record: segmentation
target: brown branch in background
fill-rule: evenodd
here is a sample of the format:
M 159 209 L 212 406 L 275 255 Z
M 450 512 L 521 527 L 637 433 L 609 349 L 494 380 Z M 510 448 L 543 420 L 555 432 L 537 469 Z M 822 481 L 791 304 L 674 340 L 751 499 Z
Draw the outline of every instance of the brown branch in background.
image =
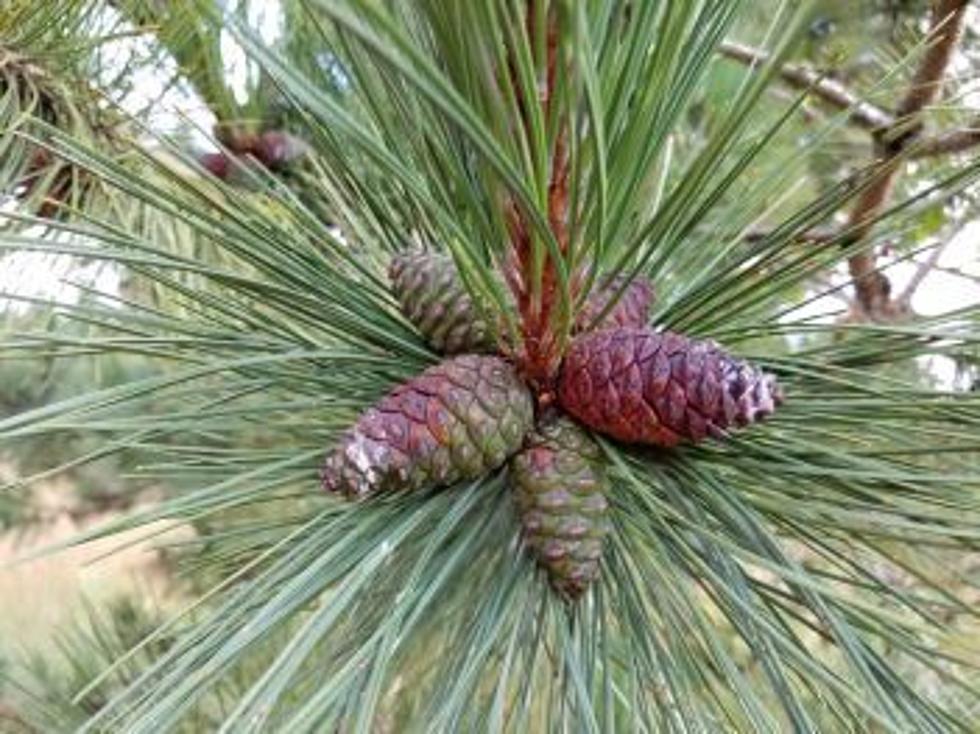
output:
M 977 118 L 964 128 L 958 129 L 920 140 L 910 154 L 911 158 L 922 158 L 948 154 L 953 154 L 965 151 L 980 144 L 980 118 Z
M 948 67 L 962 32 L 968 0 L 933 0 L 929 36 L 931 44 L 926 51 L 906 92 L 897 109 L 896 117 L 900 118 L 915 115 L 937 99 Z
M 806 90 L 822 101 L 839 110 L 849 110 L 850 120 L 859 127 L 870 130 L 877 130 L 890 127 L 894 122 L 894 116 L 883 108 L 862 100 L 844 85 L 813 70 L 799 65 L 786 64 L 779 71 L 780 78 L 791 87 L 802 90 Z M 752 67 L 761 67 L 769 61 L 770 56 L 765 52 L 743 44 L 724 40 L 718 50 L 726 57 Z
M 921 128 L 920 112 L 937 98 L 948 65 L 961 33 L 967 0 L 933 0 L 929 35 L 931 43 L 924 55 L 905 95 L 898 107 L 900 113 L 892 125 L 876 135 L 877 168 L 853 207 L 846 229 L 847 235 L 843 244 L 849 246 L 866 238 L 889 201 L 900 169 L 905 159 L 904 155 Z M 858 305 L 867 317 L 874 319 L 890 317 L 896 305 L 890 298 L 891 285 L 886 276 L 877 270 L 873 251 L 869 248 L 850 256 L 848 261 L 849 271 L 854 283 Z
M 813 243 L 825 243 L 831 241 L 840 236 L 840 232 L 835 229 L 828 227 L 816 227 L 803 231 L 794 234 L 793 239 L 796 242 Z M 742 238 L 744 241 L 752 243 L 763 241 L 772 235 L 772 230 L 764 229 L 751 229 L 743 233 Z
M 897 117 L 883 108 L 862 100 L 841 83 L 823 76 L 815 71 L 799 65 L 787 65 L 779 70 L 780 78 L 792 88 L 810 91 L 816 97 L 828 105 L 839 110 L 850 110 L 850 119 L 855 125 L 874 133 L 893 126 Z M 980 117 L 965 127 L 922 139 L 909 152 L 909 158 L 924 158 L 961 152 L 980 145 Z M 768 61 L 769 54 L 744 44 L 728 41 L 724 41 L 718 49 L 726 57 L 752 67 L 760 67 Z M 815 118 L 814 110 L 802 110 L 808 121 Z

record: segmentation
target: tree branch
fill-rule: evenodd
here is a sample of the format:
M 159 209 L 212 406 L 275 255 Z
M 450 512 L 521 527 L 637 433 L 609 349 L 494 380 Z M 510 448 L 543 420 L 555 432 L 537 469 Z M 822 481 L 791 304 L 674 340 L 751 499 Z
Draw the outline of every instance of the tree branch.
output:
M 780 77 L 792 88 L 806 90 L 826 104 L 838 110 L 850 110 L 850 119 L 856 126 L 874 133 L 892 127 L 897 119 L 895 115 L 883 108 L 862 100 L 841 83 L 823 76 L 814 70 L 798 65 L 787 65 L 779 70 Z M 923 139 L 909 153 L 909 157 L 917 159 L 958 153 L 980 145 L 980 117 L 965 127 Z M 769 60 L 769 54 L 747 45 L 725 40 L 719 47 L 719 52 L 730 59 L 752 67 L 760 67 Z M 814 112 L 803 112 L 811 118 Z
M 965 151 L 980 144 L 980 118 L 976 118 L 966 127 L 954 130 L 928 138 L 920 140 L 910 154 L 911 158 L 922 158 L 948 154 L 952 154 Z
M 824 102 L 839 110 L 848 110 L 850 120 L 859 127 L 873 131 L 891 127 L 894 123 L 894 116 L 884 109 L 861 99 L 840 82 L 828 78 L 814 70 L 798 65 L 786 64 L 779 71 L 780 76 L 790 87 L 808 91 Z M 760 67 L 769 61 L 769 54 L 747 45 L 724 40 L 719 47 L 719 51 L 726 57 L 751 67 Z
M 844 246 L 849 246 L 866 238 L 891 196 L 906 151 L 921 129 L 920 111 L 935 100 L 961 33 L 967 0 L 933 0 L 929 35 L 932 40 L 922 59 L 910 85 L 898 107 L 899 113 L 894 123 L 875 137 L 879 165 L 856 202 L 849 218 Z M 877 318 L 891 312 L 890 285 L 888 278 L 877 270 L 873 251 L 866 249 L 851 256 L 848 263 L 850 275 L 854 281 L 858 304 L 868 317 Z
M 815 243 L 819 244 L 828 242 L 842 235 L 838 230 L 828 227 L 815 227 L 798 233 L 793 236 L 794 242 Z M 754 243 L 762 241 L 771 236 L 772 230 L 758 228 L 760 229 L 751 229 L 745 232 L 742 237 L 746 242 Z
M 910 306 L 911 300 L 918 288 L 925 279 L 936 267 L 941 256 L 952 240 L 954 238 L 950 237 L 937 244 L 926 260 L 918 264 L 916 271 L 910 279 L 902 293 L 897 299 L 898 302 L 905 305 L 906 307 Z
M 950 266 L 941 266 L 937 264 L 932 267 L 934 271 L 944 273 L 967 280 L 980 285 L 980 274 L 975 274 L 966 272 L 959 268 Z

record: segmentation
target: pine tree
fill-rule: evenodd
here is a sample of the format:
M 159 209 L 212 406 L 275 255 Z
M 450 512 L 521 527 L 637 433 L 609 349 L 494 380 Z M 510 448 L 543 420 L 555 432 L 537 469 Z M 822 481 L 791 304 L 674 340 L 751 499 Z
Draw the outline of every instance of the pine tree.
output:
M 933 574 L 969 559 L 978 538 L 980 397 L 928 387 L 908 365 L 929 354 L 965 359 L 977 343 L 975 308 L 901 324 L 813 321 L 799 292 L 810 277 L 866 249 L 873 237 L 903 232 L 917 210 L 974 184 L 980 164 L 936 168 L 936 180 L 848 230 L 810 241 L 803 237 L 882 180 L 875 166 L 802 203 L 784 199 L 810 161 L 788 144 L 799 99 L 776 107 L 766 95 L 811 18 L 783 5 L 769 20 L 766 63 L 743 70 L 704 120 L 705 91 L 731 77 L 717 67 L 719 43 L 747 27 L 738 1 L 654 2 L 309 0 L 283 3 L 284 37 L 270 45 L 243 13 L 201 0 L 169 9 L 159 2 L 68 2 L 37 20 L 21 7 L 20 60 L 53 27 L 84 40 L 61 72 L 81 80 L 90 50 L 116 30 L 147 26 L 181 78 L 225 116 L 215 127 L 216 158 L 203 158 L 165 137 L 147 142 L 136 121 L 111 107 L 112 136 L 87 135 L 42 115 L 3 140 L 21 152 L 8 181 L 21 181 L 35 148 L 67 163 L 91 184 L 69 186 L 76 203 L 31 219 L 29 201 L 3 220 L 5 248 L 66 252 L 126 269 L 134 297 L 64 303 L 61 313 L 92 328 L 84 339 L 47 330 L 8 336 L 8 353 L 83 359 L 126 352 L 154 358 L 154 371 L 0 419 L 4 442 L 81 431 L 101 447 L 44 471 L 45 475 L 112 454 L 139 457 L 134 474 L 165 487 L 165 498 L 79 540 L 164 520 L 193 526 L 197 537 L 177 561 L 198 598 L 75 694 L 79 703 L 98 690 L 100 705 L 84 713 L 82 731 L 158 732 L 203 726 L 231 731 L 785 731 L 969 731 L 978 701 L 968 653 L 953 646 L 950 620 L 975 610 Z M 441 282 L 453 300 L 415 312 L 392 263 L 424 249 L 454 268 Z M 210 56 L 224 33 L 245 49 L 256 107 L 238 106 Z M 302 158 L 283 171 L 258 143 L 279 125 L 304 142 Z M 436 329 L 460 298 L 480 331 L 473 342 Z M 745 235 L 765 215 L 775 226 L 759 238 Z M 79 100 L 79 93 L 52 89 L 52 99 Z M 824 150 L 820 134 L 808 137 L 807 152 Z

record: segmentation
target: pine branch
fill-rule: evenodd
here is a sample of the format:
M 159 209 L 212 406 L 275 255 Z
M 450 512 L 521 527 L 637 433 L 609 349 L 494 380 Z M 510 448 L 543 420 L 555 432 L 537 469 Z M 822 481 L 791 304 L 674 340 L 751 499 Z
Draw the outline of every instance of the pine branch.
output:
M 780 68 L 779 73 L 781 79 L 794 89 L 806 90 L 831 107 L 841 111 L 849 111 L 849 119 L 859 127 L 873 133 L 879 133 L 895 124 L 897 116 L 886 109 L 864 100 L 842 83 L 801 65 L 787 64 Z M 980 144 L 980 118 L 965 127 L 920 139 L 909 154 L 911 158 L 926 158 L 961 152 Z M 769 61 L 769 56 L 766 52 L 741 43 L 726 41 L 719 45 L 720 52 L 728 58 L 754 68 L 760 67 Z M 812 122 L 814 113 L 804 109 L 803 114 Z
M 878 161 L 869 181 L 854 205 L 848 223 L 846 245 L 850 245 L 866 238 L 891 197 L 898 175 L 905 162 L 905 151 L 912 145 L 922 126 L 920 112 L 937 98 L 950 60 L 960 38 L 968 0 L 934 0 L 929 31 L 930 43 L 897 110 L 896 121 L 877 134 Z M 865 250 L 849 257 L 848 268 L 856 289 L 857 301 L 864 313 L 871 318 L 880 318 L 891 312 L 893 304 L 890 300 L 890 284 L 886 276 L 878 271 L 873 251 Z
M 520 38 L 525 19 L 496 3 L 383 3 L 355 0 L 314 4 L 350 43 L 351 104 L 340 104 L 282 55 L 251 38 L 240 39 L 309 122 L 317 147 L 323 198 L 344 215 L 343 243 L 296 198 L 276 189 L 260 202 L 235 190 L 220 198 L 162 160 L 160 178 L 143 177 L 78 141 L 58 138 L 65 155 L 197 235 L 210 246 L 177 256 L 136 228 L 92 216 L 93 242 L 71 243 L 26 237 L 0 247 L 61 252 L 130 268 L 168 294 L 157 309 L 66 303 L 64 312 L 99 329 L 81 342 L 46 330 L 3 343 L 4 353 L 97 354 L 146 350 L 156 369 L 0 420 L 0 438 L 11 441 L 77 429 L 99 438 L 99 455 L 147 456 L 134 471 L 175 492 L 88 538 L 164 520 L 199 528 L 180 561 L 202 595 L 76 695 L 83 699 L 117 672 L 134 672 L 87 721 L 88 729 L 151 734 L 171 730 L 365 731 L 394 711 L 393 726 L 411 730 L 773 730 L 953 731 L 969 728 L 960 709 L 914 678 L 920 669 L 958 686 L 963 677 L 954 655 L 937 644 L 937 616 L 969 608 L 932 573 L 931 556 L 965 557 L 976 545 L 978 467 L 974 453 L 980 404 L 967 396 L 932 391 L 910 371 L 913 358 L 931 353 L 956 356 L 976 347 L 975 327 L 960 313 L 915 324 L 826 326 L 794 313 L 802 287 L 843 255 L 836 245 L 786 249 L 796 233 L 828 221 L 854 191 L 844 184 L 791 214 L 757 248 L 717 236 L 765 219 L 775 187 L 798 173 L 803 155 L 781 152 L 764 187 L 748 181 L 764 152 L 752 116 L 769 80 L 761 74 L 746 86 L 702 152 L 674 167 L 660 148 L 709 78 L 712 50 L 731 27 L 738 3 L 592 3 L 573 3 L 585 42 L 566 51 L 593 89 L 594 116 L 568 130 L 570 207 L 600 209 L 601 159 L 608 162 L 611 243 L 583 244 L 580 263 L 605 269 L 622 258 L 661 289 L 658 324 L 723 341 L 779 372 L 790 399 L 772 421 L 727 440 L 662 451 L 602 440 L 601 451 L 613 480 L 602 576 L 582 604 L 571 608 L 551 592 L 525 551 L 508 471 L 447 488 L 398 492 L 354 504 L 316 495 L 316 462 L 369 404 L 433 359 L 415 328 L 398 315 L 380 272 L 409 239 L 451 252 L 466 282 L 494 283 L 489 264 L 510 247 L 500 189 L 519 202 L 537 265 L 519 273 L 524 294 L 543 293 L 542 255 L 561 255 L 562 184 L 557 125 L 540 125 L 540 101 L 528 70 L 547 65 L 525 53 L 520 85 L 539 119 L 531 147 L 514 100 L 487 82 L 487 59 L 505 76 L 508 43 Z M 661 206 L 633 206 L 660 167 L 670 169 Z M 904 568 L 919 580 L 915 589 L 872 572 L 883 566 Z M 558 85 L 562 112 L 579 99 Z M 628 379 L 621 358 L 610 352 L 609 368 Z M 148 662 L 134 654 L 166 638 Z M 789 45 L 792 22 L 774 32 Z M 731 391 L 703 384 L 721 402 Z
M 923 262 L 919 264 L 915 272 L 900 295 L 896 298 L 896 302 L 907 308 L 909 307 L 912 299 L 917 290 L 922 283 L 935 268 L 943 253 L 952 241 L 952 238 L 948 238 L 935 246 L 929 256 Z
M 964 152 L 980 144 L 980 118 L 977 118 L 965 127 L 938 134 L 918 141 L 909 155 L 913 158 L 924 158 Z
M 793 235 L 793 240 L 797 242 L 810 243 L 827 243 L 841 236 L 840 230 L 830 227 L 815 227 L 799 232 Z M 753 243 L 765 241 L 773 235 L 773 231 L 768 229 L 755 228 L 749 230 L 743 234 L 743 239 L 747 242 Z
M 86 25 L 82 6 L 70 4 L 24 19 L 15 12 L 12 18 L 3 19 L 12 26 L 0 30 L 0 87 L 5 103 L 0 110 L 0 147 L 3 151 L 6 180 L 0 181 L 0 196 L 9 195 L 18 202 L 19 208 L 43 219 L 70 216 L 73 209 L 84 208 L 94 188 L 92 179 L 85 170 L 60 158 L 45 146 L 49 126 L 64 130 L 81 139 L 96 141 L 105 148 L 119 151 L 126 137 L 127 120 L 109 102 L 105 93 L 94 85 L 88 74 L 93 49 L 99 42 L 88 37 L 95 32 Z M 5 227 L 17 226 L 5 218 Z M 65 39 L 74 32 L 79 38 Z
M 874 131 L 890 127 L 894 122 L 894 116 L 883 108 L 860 98 L 843 84 L 813 70 L 800 65 L 785 64 L 778 71 L 780 78 L 793 88 L 808 91 L 820 100 L 836 109 L 849 112 L 849 119 L 859 127 L 870 131 Z M 770 57 L 768 53 L 744 44 L 725 40 L 719 47 L 719 51 L 728 58 L 753 68 L 758 68 L 768 63 Z

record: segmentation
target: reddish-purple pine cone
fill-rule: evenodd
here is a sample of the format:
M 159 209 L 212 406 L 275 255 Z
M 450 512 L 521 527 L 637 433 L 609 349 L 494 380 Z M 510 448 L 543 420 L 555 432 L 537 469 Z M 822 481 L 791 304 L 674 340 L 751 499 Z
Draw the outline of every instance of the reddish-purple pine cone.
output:
M 231 163 L 227 155 L 223 153 L 205 153 L 200 156 L 198 160 L 202 167 L 218 178 L 224 180 L 229 177 L 231 167 Z
M 575 319 L 576 331 L 596 330 L 620 327 L 642 327 L 648 324 L 650 311 L 655 295 L 652 285 L 649 281 L 641 277 L 634 278 L 625 289 L 617 302 L 607 313 L 600 323 L 593 323 L 606 307 L 612 297 L 616 295 L 626 281 L 624 277 L 618 276 L 613 278 L 604 278 L 597 283 Z
M 352 498 L 362 498 L 379 492 L 412 490 L 430 486 L 448 485 L 462 480 L 475 479 L 500 466 L 521 447 L 524 436 L 533 425 L 534 415 L 532 396 L 512 366 L 503 359 L 491 356 L 464 355 L 441 362 L 396 388 L 365 412 L 326 459 L 321 471 L 322 485 L 326 491 L 340 493 Z
M 583 429 L 568 417 L 557 417 L 543 422 L 526 439 L 524 449 L 510 461 L 510 473 L 525 543 L 540 565 L 546 569 L 553 587 L 570 599 L 577 599 L 599 575 L 603 541 L 609 530 L 607 492 L 608 484 L 598 447 Z
M 309 145 L 304 141 L 288 132 L 277 130 L 268 130 L 259 136 L 253 155 L 268 168 L 277 170 L 287 167 L 298 159 L 306 155 L 310 149 Z
M 593 429 L 624 442 L 674 446 L 683 440 L 697 442 L 708 436 L 723 437 L 730 426 L 744 426 L 768 416 L 782 401 L 782 394 L 774 376 L 732 357 L 712 342 L 695 341 L 669 332 L 659 333 L 643 328 L 623 328 L 587 333 L 573 340 L 566 354 L 559 380 L 559 403 L 569 413 Z

